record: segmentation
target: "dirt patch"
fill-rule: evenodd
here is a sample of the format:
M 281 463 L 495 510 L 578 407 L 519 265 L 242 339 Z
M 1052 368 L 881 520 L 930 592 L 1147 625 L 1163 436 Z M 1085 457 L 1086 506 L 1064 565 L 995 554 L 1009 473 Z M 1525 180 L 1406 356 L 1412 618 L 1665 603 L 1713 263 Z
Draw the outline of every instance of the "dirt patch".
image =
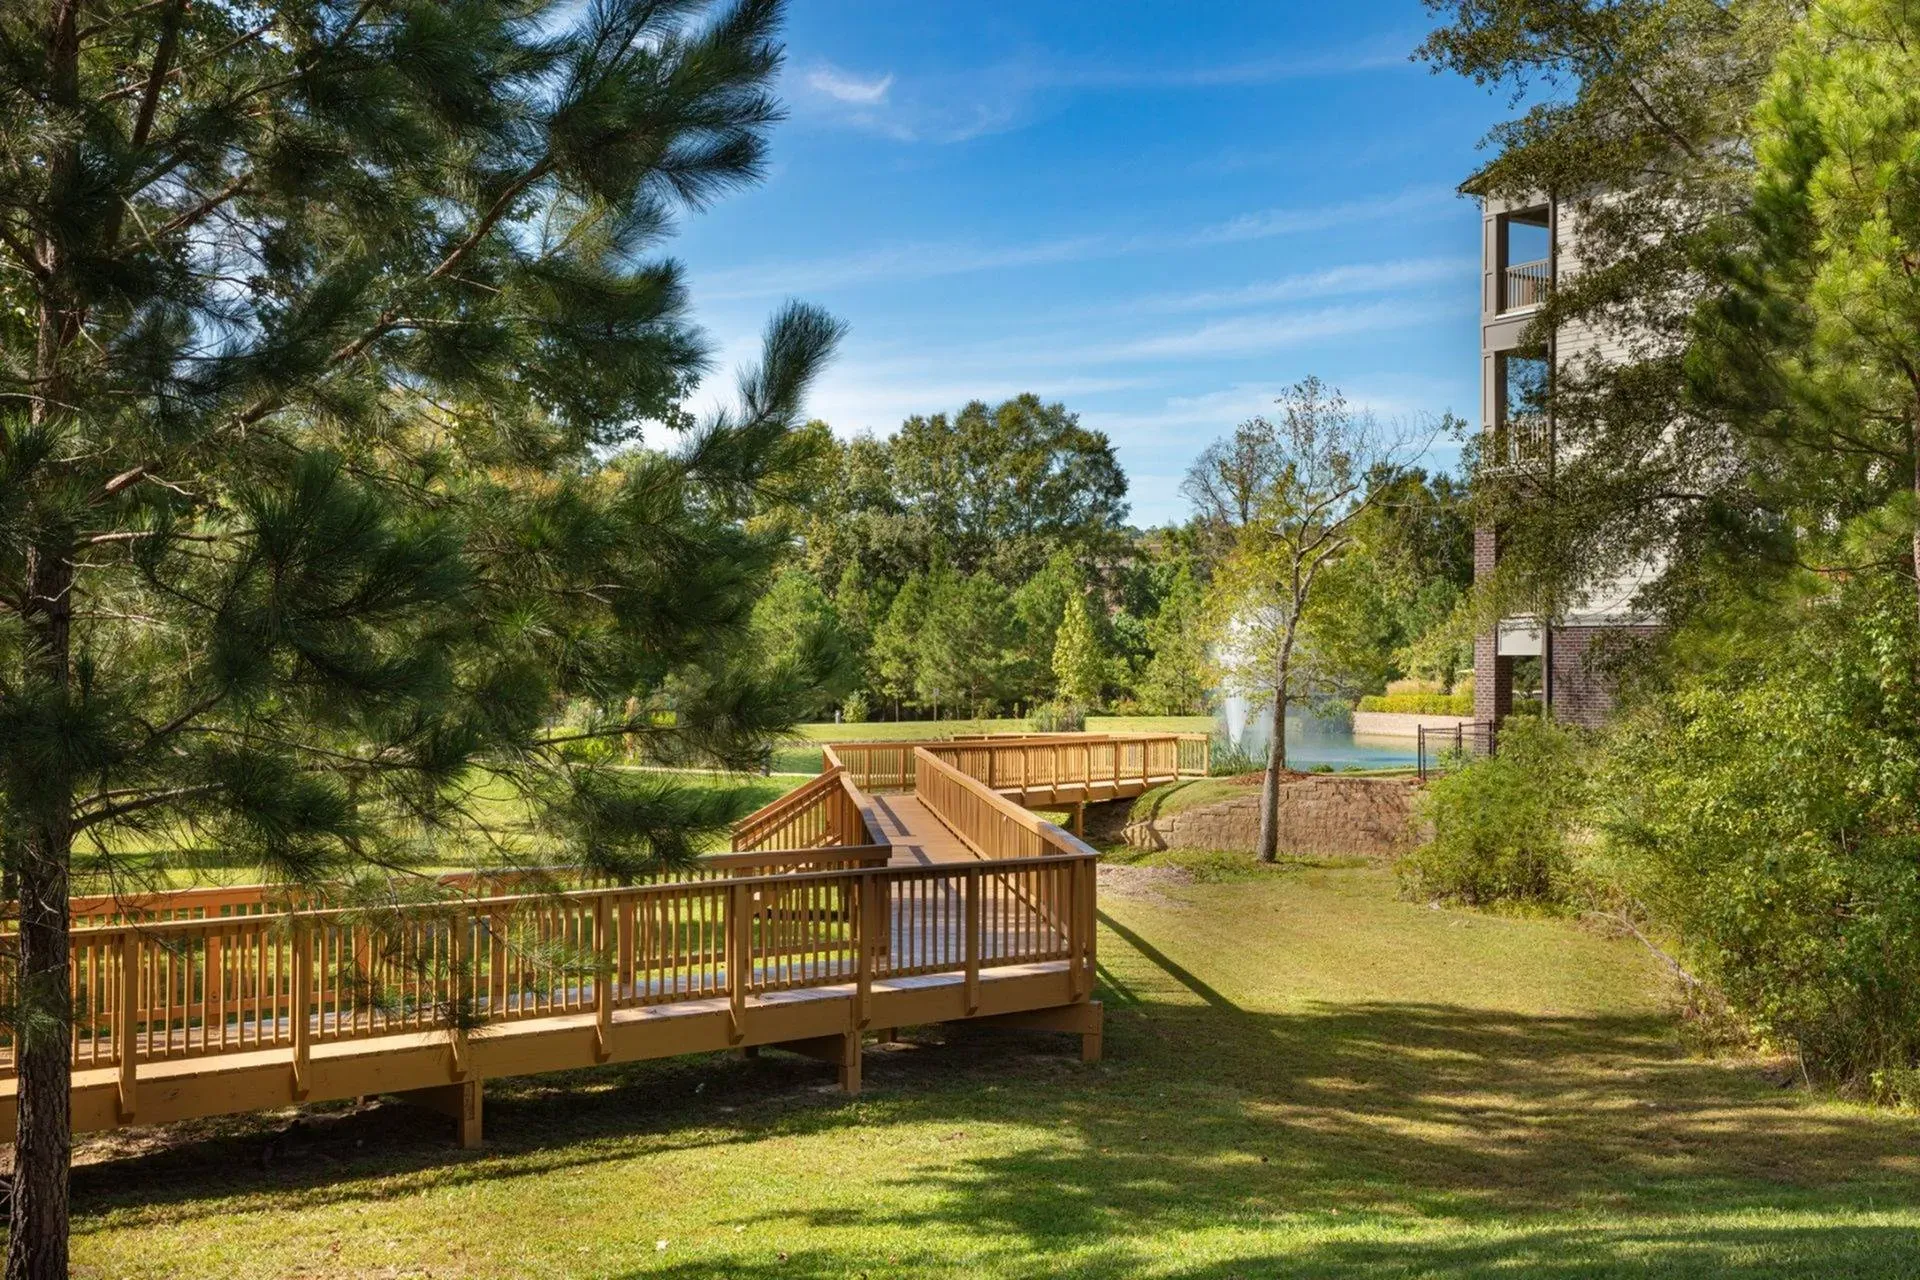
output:
M 1180 906 L 1176 900 L 1167 896 L 1165 889 L 1194 885 L 1196 879 L 1186 869 L 1175 866 L 1151 866 L 1103 863 L 1097 869 L 1098 890 L 1101 894 L 1147 902 L 1157 906 Z

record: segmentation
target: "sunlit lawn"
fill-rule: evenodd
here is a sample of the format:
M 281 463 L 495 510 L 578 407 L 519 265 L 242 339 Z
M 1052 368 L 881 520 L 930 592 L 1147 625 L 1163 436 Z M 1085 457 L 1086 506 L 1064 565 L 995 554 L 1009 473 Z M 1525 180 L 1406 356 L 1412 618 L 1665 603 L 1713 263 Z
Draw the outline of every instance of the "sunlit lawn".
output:
M 222 1121 L 148 1137 L 92 1140 L 75 1175 L 77 1274 L 92 1276 L 1182 1277 L 1905 1276 L 1920 1274 L 1920 1122 L 1782 1088 L 1783 1067 L 1689 1057 L 1667 1015 L 1661 977 L 1636 946 L 1560 920 L 1499 918 L 1399 901 L 1384 870 L 1292 868 L 1184 881 L 1163 856 L 1104 874 L 1101 968 L 1108 1011 L 1107 1061 L 1083 1067 L 1064 1041 L 962 1030 L 912 1032 L 910 1047 L 869 1052 L 867 1093 L 855 1101 L 834 1093 L 830 1068 L 786 1055 L 689 1060 L 488 1085 L 487 1148 L 467 1155 L 452 1148 L 444 1121 L 399 1105 Z
M 124 892 L 134 889 L 256 883 L 261 877 L 260 867 L 203 836 L 173 831 L 160 840 L 150 833 L 135 833 L 113 844 L 108 855 L 89 854 L 81 858 L 75 892 Z M 505 783 L 493 779 L 476 784 L 466 801 L 477 828 L 444 834 L 416 860 L 414 869 L 424 872 L 450 871 L 495 864 L 508 857 L 518 861 L 566 861 L 564 850 L 533 831 L 524 810 Z M 698 771 L 659 771 L 677 786 L 726 789 L 734 795 L 733 809 L 742 817 L 801 784 L 801 778 L 726 774 Z M 706 842 L 715 850 L 727 847 L 727 837 L 719 833 Z

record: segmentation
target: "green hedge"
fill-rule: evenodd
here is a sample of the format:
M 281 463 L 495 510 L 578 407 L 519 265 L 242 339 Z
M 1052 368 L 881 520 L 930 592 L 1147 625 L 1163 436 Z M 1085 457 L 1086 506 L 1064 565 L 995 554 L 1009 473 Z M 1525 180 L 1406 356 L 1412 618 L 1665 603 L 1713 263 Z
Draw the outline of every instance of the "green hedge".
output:
M 1363 696 L 1358 703 L 1358 711 L 1423 715 L 1467 716 L 1473 714 L 1473 695 L 1469 693 L 1444 694 L 1438 693 L 1399 693 Z

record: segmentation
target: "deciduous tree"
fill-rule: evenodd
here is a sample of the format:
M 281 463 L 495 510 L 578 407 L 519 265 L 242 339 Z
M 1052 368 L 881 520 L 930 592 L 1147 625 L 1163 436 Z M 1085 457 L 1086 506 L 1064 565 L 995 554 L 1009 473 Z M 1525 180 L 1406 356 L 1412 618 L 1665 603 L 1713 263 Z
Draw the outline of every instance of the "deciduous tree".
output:
M 1309 376 L 1280 398 L 1280 421 L 1274 425 L 1274 462 L 1266 469 L 1268 480 L 1215 576 L 1209 607 L 1215 642 L 1229 686 L 1270 710 L 1272 747 L 1263 787 L 1258 856 L 1268 862 L 1277 857 L 1279 776 L 1286 768 L 1285 723 L 1288 706 L 1299 696 L 1328 687 L 1343 664 L 1338 653 L 1352 638 L 1329 612 L 1329 602 L 1351 601 L 1357 594 L 1337 582 L 1356 547 L 1357 526 L 1384 490 L 1366 482 L 1376 468 L 1401 465 L 1425 445 L 1407 433 L 1383 429 L 1371 416 L 1353 411 L 1340 393 Z M 1317 624 L 1325 627 L 1321 644 L 1305 644 Z

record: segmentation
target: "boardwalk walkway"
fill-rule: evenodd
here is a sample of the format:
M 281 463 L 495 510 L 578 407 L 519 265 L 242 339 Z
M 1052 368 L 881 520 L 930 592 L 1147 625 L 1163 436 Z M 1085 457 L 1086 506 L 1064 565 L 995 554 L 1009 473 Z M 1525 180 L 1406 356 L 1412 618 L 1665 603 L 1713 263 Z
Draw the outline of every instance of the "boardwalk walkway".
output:
M 389 911 L 279 906 L 264 889 L 218 889 L 76 904 L 69 956 L 73 1003 L 73 1128 L 93 1130 L 392 1092 L 455 1116 L 463 1143 L 479 1142 L 484 1079 L 728 1048 L 780 1047 L 835 1063 L 843 1088 L 859 1089 L 861 1042 L 874 1029 L 957 1020 L 1078 1034 L 1086 1057 L 1100 1053 L 1100 1005 L 1094 1001 L 1096 852 L 1002 794 L 1006 778 L 1025 779 L 1023 795 L 1075 786 L 1132 787 L 1205 768 L 1188 738 L 1060 736 L 853 751 L 858 768 L 828 752 L 827 772 L 735 825 L 735 851 L 651 884 L 488 896 L 483 881 L 449 879 L 443 901 Z M 11 1045 L 0 1041 L 0 1141 L 11 1135 L 17 1107 Z

